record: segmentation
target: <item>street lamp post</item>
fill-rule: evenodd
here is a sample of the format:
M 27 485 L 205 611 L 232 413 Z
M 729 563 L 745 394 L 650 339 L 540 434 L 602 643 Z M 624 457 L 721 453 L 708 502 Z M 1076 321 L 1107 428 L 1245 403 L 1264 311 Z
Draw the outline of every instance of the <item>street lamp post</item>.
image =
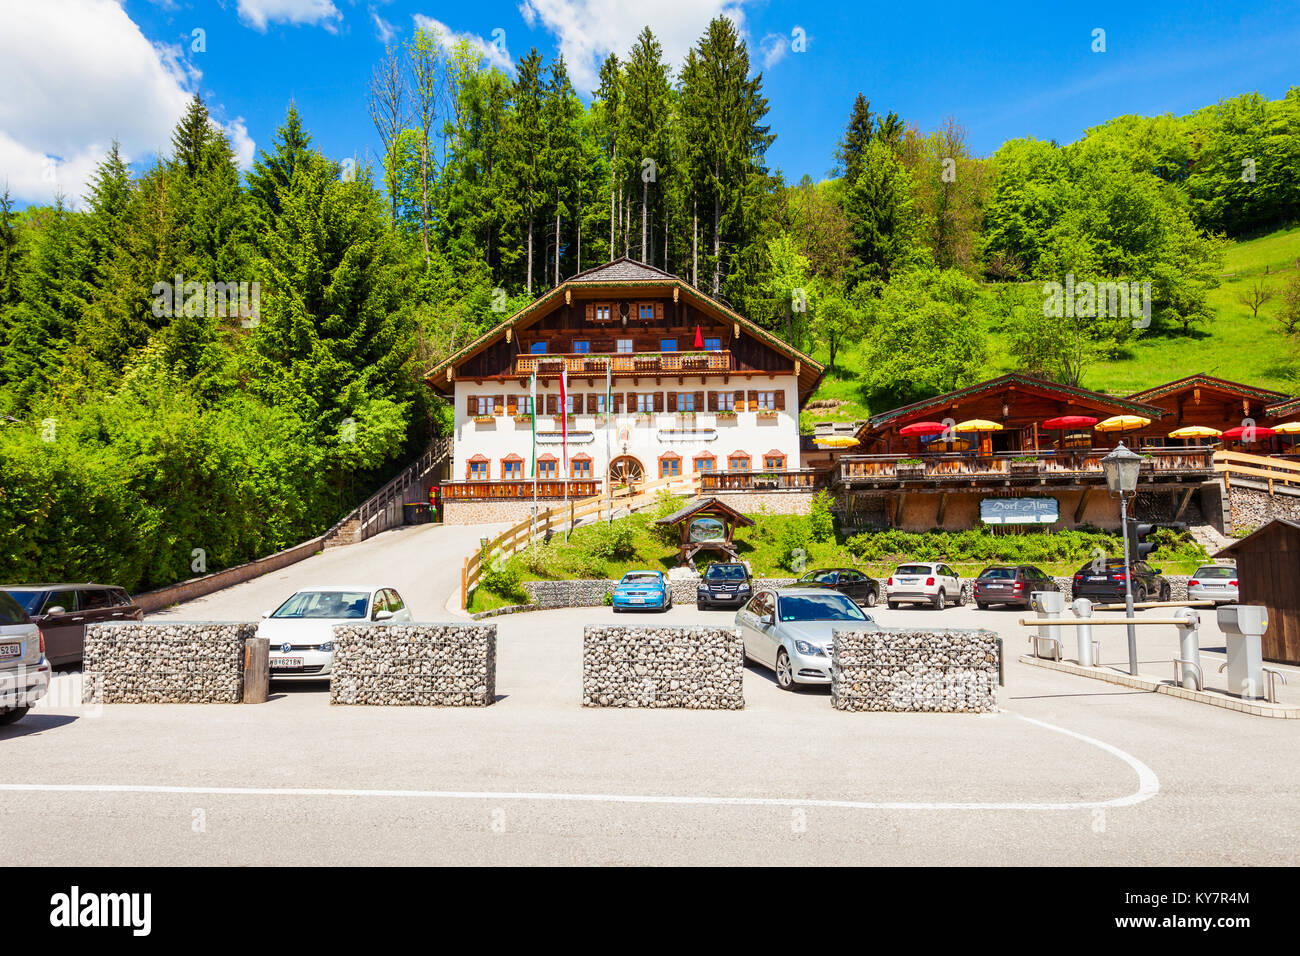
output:
M 1127 518 L 1127 496 L 1136 493 L 1142 458 L 1127 448 L 1120 442 L 1101 462 L 1109 490 L 1120 497 L 1123 535 L 1126 607 L 1126 616 L 1130 622 L 1127 627 L 1129 666 L 1130 674 L 1136 676 L 1138 664 L 1135 626 L 1132 622 L 1135 616 L 1132 587 L 1132 573 Z

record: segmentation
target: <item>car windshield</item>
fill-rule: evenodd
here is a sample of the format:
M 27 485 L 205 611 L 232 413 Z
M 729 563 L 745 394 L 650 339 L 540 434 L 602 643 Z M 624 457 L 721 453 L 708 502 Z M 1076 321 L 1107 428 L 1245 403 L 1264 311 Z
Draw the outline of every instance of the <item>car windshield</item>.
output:
M 370 594 L 365 591 L 300 591 L 293 595 L 272 614 L 272 619 L 365 619 Z
M 850 600 L 838 594 L 829 593 L 825 595 L 812 595 L 782 596 L 779 600 L 780 622 L 802 621 L 867 621 L 866 615 Z
M 809 582 L 830 583 L 834 581 L 836 572 L 827 570 L 810 571 L 798 579 L 802 582 Z
M 0 625 L 16 625 L 29 623 L 28 613 L 13 597 L 0 590 Z
M 651 572 L 646 572 L 642 573 L 630 573 L 625 575 L 621 582 L 623 584 L 629 584 L 646 585 L 659 583 L 659 575 Z
M 744 580 L 746 576 L 746 570 L 742 565 L 728 564 L 714 564 L 709 567 L 705 576 L 710 580 L 735 581 Z
M 991 568 L 985 570 L 980 577 L 984 579 L 1014 579 L 1016 576 L 1016 570 L 1009 568 Z
M 1200 579 L 1229 579 L 1236 576 L 1236 569 L 1231 567 L 1217 566 L 1211 566 L 1207 567 L 1203 567 L 1197 570 L 1194 577 Z
M 36 613 L 42 600 L 47 592 L 41 591 L 17 590 L 8 590 L 7 592 L 23 609 L 29 615 Z
M 927 565 L 903 565 L 898 568 L 896 573 L 900 575 L 910 575 L 929 574 L 933 573 L 931 567 Z

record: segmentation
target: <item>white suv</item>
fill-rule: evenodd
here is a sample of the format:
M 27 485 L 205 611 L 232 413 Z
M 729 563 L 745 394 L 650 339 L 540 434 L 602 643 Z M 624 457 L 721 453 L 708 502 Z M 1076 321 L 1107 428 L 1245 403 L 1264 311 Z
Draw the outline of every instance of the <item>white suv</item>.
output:
M 12 723 L 22 718 L 34 703 L 47 693 L 51 668 L 44 656 L 44 643 L 41 633 L 20 604 L 4 591 L 0 590 L 0 726 Z
M 888 607 L 895 610 L 900 603 L 929 604 L 938 609 L 942 609 L 950 603 L 961 605 L 966 603 L 960 580 L 955 571 L 943 563 L 911 563 L 900 565 L 885 582 L 885 594 Z

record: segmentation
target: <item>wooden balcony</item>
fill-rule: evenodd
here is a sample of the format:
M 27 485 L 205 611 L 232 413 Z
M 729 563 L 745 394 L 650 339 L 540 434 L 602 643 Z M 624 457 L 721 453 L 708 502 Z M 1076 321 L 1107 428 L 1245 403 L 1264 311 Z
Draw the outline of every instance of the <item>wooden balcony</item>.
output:
M 1111 449 L 1078 449 L 1065 451 L 1003 452 L 987 455 L 960 453 L 873 455 L 842 456 L 838 461 L 835 480 L 844 487 L 896 487 L 901 485 L 940 486 L 947 491 L 962 485 L 974 486 L 1039 484 L 1073 486 L 1105 483 L 1101 461 Z M 1198 482 L 1214 476 L 1213 450 L 1209 448 L 1180 448 L 1140 449 L 1148 457 L 1142 467 L 1142 482 L 1167 483 Z
M 516 358 L 515 374 L 520 377 L 531 375 L 535 370 L 540 377 L 557 376 L 564 369 L 571 375 L 605 375 L 607 366 L 611 366 L 614 375 L 721 373 L 734 371 L 732 355 L 728 350 L 714 351 L 653 352 L 589 354 L 581 353 L 538 355 L 521 355 Z
M 534 482 L 530 480 L 466 480 L 442 482 L 441 486 L 443 500 L 530 499 L 534 498 Z M 537 480 L 536 485 L 536 496 L 540 499 L 564 498 L 575 499 L 593 496 L 600 492 L 602 482 L 598 480 Z
M 811 491 L 825 486 L 829 473 L 812 469 L 799 469 L 795 470 L 739 472 L 733 471 L 700 473 L 700 494 L 742 491 Z

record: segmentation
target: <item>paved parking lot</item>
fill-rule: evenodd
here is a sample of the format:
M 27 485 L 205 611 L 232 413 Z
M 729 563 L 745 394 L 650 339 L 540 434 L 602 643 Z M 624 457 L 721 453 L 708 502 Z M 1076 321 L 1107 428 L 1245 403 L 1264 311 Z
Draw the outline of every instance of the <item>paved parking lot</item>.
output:
M 116 705 L 93 716 L 70 706 L 67 686 L 16 726 L 0 730 L 1 838 L 16 863 L 330 864 L 335 863 L 771 863 L 1289 864 L 1297 861 L 1292 821 L 1300 810 L 1300 773 L 1293 758 L 1297 722 L 1256 718 L 1025 666 L 1015 660 L 1027 645 L 1015 611 L 877 609 L 880 622 L 994 626 L 1008 642 L 1007 684 L 996 715 L 847 714 L 832 710 L 825 687 L 786 694 L 755 664 L 746 673 L 744 712 L 583 709 L 580 701 L 581 625 L 614 619 L 607 608 L 550 611 L 499 618 L 498 702 L 487 709 L 330 708 L 323 687 L 275 685 L 271 702 L 260 706 Z M 679 607 L 657 620 L 729 622 L 732 614 Z M 1123 661 L 1123 628 L 1105 638 L 1104 661 Z M 1151 672 L 1167 674 L 1170 654 L 1150 641 Z

